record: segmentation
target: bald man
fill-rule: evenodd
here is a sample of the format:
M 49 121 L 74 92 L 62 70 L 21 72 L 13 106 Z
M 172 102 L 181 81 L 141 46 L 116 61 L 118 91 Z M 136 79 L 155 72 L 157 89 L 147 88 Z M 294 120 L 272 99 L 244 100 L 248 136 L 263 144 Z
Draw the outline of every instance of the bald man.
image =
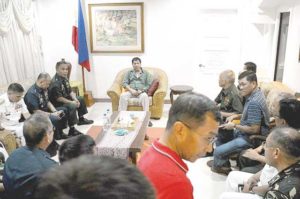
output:
M 234 83 L 235 81 L 235 73 L 231 70 L 224 70 L 219 76 L 219 85 L 222 89 L 216 98 L 215 101 L 219 106 L 220 108 L 222 117 L 226 118 L 236 113 L 240 114 L 243 110 L 242 100 L 241 96 L 240 96 L 237 88 Z
M 235 73 L 231 70 L 226 70 L 222 72 L 221 72 L 219 76 L 219 86 L 222 88 L 215 100 L 216 104 L 220 107 L 221 114 L 223 121 L 225 121 L 227 117 L 231 116 L 235 114 L 241 114 L 243 110 L 242 99 L 237 88 L 234 83 L 235 83 Z M 223 143 L 225 143 L 232 140 L 233 138 L 233 130 L 219 129 L 218 140 L 216 143 L 217 146 Z

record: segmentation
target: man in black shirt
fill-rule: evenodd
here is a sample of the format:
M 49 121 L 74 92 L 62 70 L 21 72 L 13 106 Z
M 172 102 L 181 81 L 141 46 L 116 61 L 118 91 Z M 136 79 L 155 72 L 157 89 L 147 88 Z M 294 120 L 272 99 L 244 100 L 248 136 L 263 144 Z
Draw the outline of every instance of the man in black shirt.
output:
M 67 115 L 68 123 L 70 127 L 69 134 L 70 136 L 82 134 L 74 128 L 75 124 L 79 125 L 92 124 L 94 120 L 89 120 L 83 117 L 88 111 L 85 103 L 83 98 L 79 96 L 72 92 L 70 84 L 68 78 L 68 63 L 63 60 L 56 63 L 56 73 L 52 80 L 50 88 L 50 100 L 56 108 L 61 106 L 66 107 L 68 111 Z M 78 111 L 79 121 L 77 117 L 76 110 Z
M 25 95 L 24 100 L 30 113 L 32 114 L 37 111 L 41 111 L 47 114 L 55 128 L 54 138 L 57 140 L 64 139 L 68 137 L 63 133 L 62 128 L 63 130 L 66 126 L 66 120 L 65 113 L 67 112 L 67 108 L 63 107 L 54 107 L 52 103 L 49 101 L 48 90 L 51 80 L 51 76 L 47 73 L 40 73 L 35 84 L 31 86 Z

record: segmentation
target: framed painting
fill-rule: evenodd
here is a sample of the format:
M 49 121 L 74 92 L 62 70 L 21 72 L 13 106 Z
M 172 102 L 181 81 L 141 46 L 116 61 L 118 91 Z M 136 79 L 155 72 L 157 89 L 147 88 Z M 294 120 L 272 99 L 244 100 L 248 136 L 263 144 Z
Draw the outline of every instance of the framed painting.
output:
M 88 5 L 89 15 L 90 40 L 90 44 L 92 53 L 127 53 L 144 52 L 144 44 L 143 9 L 143 2 L 135 2 L 133 3 L 108 3 L 90 4 Z

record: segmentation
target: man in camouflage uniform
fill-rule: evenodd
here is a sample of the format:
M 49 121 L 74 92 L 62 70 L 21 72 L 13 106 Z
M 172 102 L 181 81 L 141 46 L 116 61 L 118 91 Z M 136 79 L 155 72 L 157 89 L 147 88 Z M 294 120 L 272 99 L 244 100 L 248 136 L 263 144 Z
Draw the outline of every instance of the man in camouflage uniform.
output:
M 290 128 L 286 127 L 284 128 L 278 128 L 272 131 L 268 137 L 264 146 L 265 150 L 265 155 L 267 164 L 271 165 L 277 169 L 279 173 L 269 181 L 270 190 L 265 194 L 264 199 L 300 199 L 300 138 L 300 134 L 297 130 Z
M 220 108 L 221 114 L 223 121 L 225 121 L 227 117 L 231 116 L 234 114 L 241 114 L 243 110 L 242 99 L 237 88 L 234 83 L 235 81 L 235 73 L 231 70 L 224 70 L 219 76 L 219 85 L 222 89 L 216 98 L 215 101 L 218 105 Z M 219 143 L 225 143 L 233 138 L 233 131 L 231 130 L 219 129 L 218 140 L 216 144 L 219 145 Z

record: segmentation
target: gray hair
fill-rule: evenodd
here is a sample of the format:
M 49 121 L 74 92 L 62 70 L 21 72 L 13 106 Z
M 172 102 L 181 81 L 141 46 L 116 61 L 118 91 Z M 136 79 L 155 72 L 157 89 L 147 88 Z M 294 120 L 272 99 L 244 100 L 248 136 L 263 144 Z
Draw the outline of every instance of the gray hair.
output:
M 277 147 L 281 149 L 287 156 L 290 156 L 295 158 L 299 158 L 300 156 L 300 133 L 296 130 L 292 128 L 288 127 L 278 127 L 273 130 L 270 135 L 270 139 L 272 143 L 272 145 Z
M 23 133 L 25 138 L 26 144 L 29 147 L 34 147 L 40 143 L 43 139 L 47 132 L 49 132 L 49 129 L 53 128 L 53 127 L 50 120 L 48 116 L 44 113 L 37 112 L 32 115 L 26 120 L 25 120 L 23 128 Z
M 39 74 L 37 80 L 44 79 L 51 79 L 51 77 L 48 73 L 44 72 L 43 72 Z
M 234 84 L 235 80 L 235 74 L 233 70 L 226 70 L 224 71 L 220 74 L 224 76 L 226 80 L 228 80 L 229 83 Z

